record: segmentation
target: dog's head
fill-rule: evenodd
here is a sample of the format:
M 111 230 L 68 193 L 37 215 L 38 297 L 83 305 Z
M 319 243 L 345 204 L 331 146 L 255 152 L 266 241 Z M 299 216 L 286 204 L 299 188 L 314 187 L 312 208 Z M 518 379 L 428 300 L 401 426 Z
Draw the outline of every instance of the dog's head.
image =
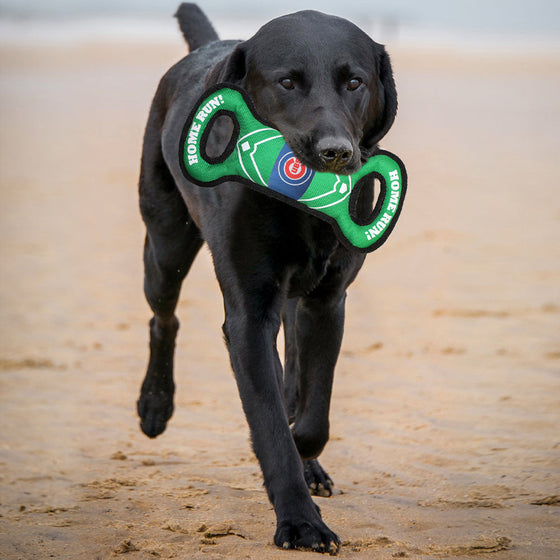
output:
M 214 71 L 213 79 L 238 84 L 247 90 L 259 114 L 280 131 L 295 154 L 304 164 L 315 170 L 349 174 L 359 169 L 362 159 L 388 131 L 394 120 L 397 108 L 397 97 L 389 58 L 383 46 L 376 43 L 352 23 L 344 19 L 312 11 L 304 11 L 274 19 L 264 26 L 250 39 L 238 44 L 228 59 Z

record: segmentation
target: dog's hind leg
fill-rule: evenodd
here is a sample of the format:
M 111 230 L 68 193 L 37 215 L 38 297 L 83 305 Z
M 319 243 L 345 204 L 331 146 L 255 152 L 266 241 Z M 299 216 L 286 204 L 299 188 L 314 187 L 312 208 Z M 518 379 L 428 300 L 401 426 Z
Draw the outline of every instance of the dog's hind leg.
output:
M 149 122 L 146 134 L 140 181 L 140 204 L 147 231 L 144 249 L 144 266 L 145 270 L 144 289 L 146 298 L 154 314 L 150 322 L 150 358 L 137 406 L 143 432 L 150 437 L 155 437 L 163 432 L 173 411 L 174 382 L 173 377 L 173 361 L 176 335 L 179 325 L 175 312 L 182 282 L 203 242 L 198 229 L 192 220 L 181 196 L 163 160 L 157 127 L 151 127 Z
M 191 227 L 185 227 L 190 231 L 181 242 L 182 250 L 167 261 L 171 255 L 161 255 L 157 248 L 163 246 L 165 238 L 153 234 L 147 233 L 144 253 L 145 271 L 145 295 L 154 313 L 150 323 L 150 355 L 146 375 L 142 385 L 137 407 L 141 422 L 142 431 L 150 437 L 155 437 L 164 431 L 166 424 L 173 412 L 173 398 L 175 386 L 173 379 L 173 363 L 175 343 L 179 322 L 174 313 L 178 298 L 181 283 L 189 269 L 202 243 L 198 231 Z

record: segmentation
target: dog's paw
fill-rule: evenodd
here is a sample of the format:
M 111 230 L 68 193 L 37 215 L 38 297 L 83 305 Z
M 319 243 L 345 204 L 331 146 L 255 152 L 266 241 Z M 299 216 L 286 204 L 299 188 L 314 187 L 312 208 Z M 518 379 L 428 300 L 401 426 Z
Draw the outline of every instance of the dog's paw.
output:
M 320 518 L 313 522 L 305 520 L 297 522 L 293 521 L 289 521 L 279 522 L 274 539 L 275 544 L 280 547 L 286 549 L 294 549 L 326 553 L 333 555 L 337 555 L 340 549 L 341 544 L 337 535 L 329 529 Z
M 153 392 L 143 390 L 137 403 L 137 410 L 141 420 L 140 425 L 142 430 L 148 437 L 153 438 L 159 435 L 165 430 L 167 422 L 171 417 L 174 409 L 173 400 L 173 393 L 169 394 L 168 392 L 161 390 Z
M 328 497 L 332 496 L 332 487 L 335 484 L 316 459 L 312 459 L 303 461 L 305 481 L 312 495 L 323 497 Z

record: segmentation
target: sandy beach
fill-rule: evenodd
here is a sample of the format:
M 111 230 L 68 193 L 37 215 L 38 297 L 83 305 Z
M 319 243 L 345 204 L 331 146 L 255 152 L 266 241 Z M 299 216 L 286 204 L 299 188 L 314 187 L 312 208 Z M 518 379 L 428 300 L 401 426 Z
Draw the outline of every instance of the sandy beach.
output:
M 326 521 L 343 541 L 340 558 L 377 560 L 481 557 L 496 560 L 554 560 L 560 551 L 560 207 L 559 197 L 560 55 L 494 55 L 391 49 L 399 96 L 399 115 L 382 146 L 403 158 L 409 173 L 408 195 L 400 221 L 386 245 L 371 255 L 349 293 L 345 337 L 336 375 L 331 417 L 331 439 L 321 459 L 335 483 L 335 496 L 316 499 Z M 183 287 L 178 313 L 181 323 L 176 356 L 177 408 L 166 432 L 152 442 L 139 431 L 135 405 L 146 365 L 149 310 L 142 294 L 142 229 L 136 193 L 142 135 L 152 95 L 163 72 L 187 52 L 178 34 L 176 43 L 81 42 L 73 46 L 2 43 L 0 50 L 0 457 L 0 556 L 6 560 L 158 558 L 282 560 L 316 558 L 309 553 L 278 550 L 272 543 L 275 522 L 248 439 L 248 431 L 221 335 L 222 303 L 208 252 L 203 249 Z

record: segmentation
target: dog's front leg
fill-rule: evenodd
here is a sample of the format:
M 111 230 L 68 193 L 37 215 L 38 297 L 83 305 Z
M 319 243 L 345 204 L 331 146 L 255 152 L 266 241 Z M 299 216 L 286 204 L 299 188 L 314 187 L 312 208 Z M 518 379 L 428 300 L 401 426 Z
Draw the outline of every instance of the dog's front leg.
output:
M 286 548 L 302 548 L 332 553 L 338 551 L 340 544 L 339 538 L 323 523 L 318 509 L 312 501 L 304 479 L 302 463 L 291 434 L 284 405 L 281 384 L 281 365 L 276 348 L 276 340 L 280 324 L 282 294 L 278 293 L 271 297 L 272 286 L 258 290 L 253 286 L 242 294 L 224 292 L 226 317 L 224 325 L 224 332 L 243 407 L 250 429 L 253 447 L 261 466 L 267 491 L 277 516 L 277 528 L 274 540 L 276 545 Z
M 299 376 L 298 395 L 293 432 L 293 436 L 299 452 L 302 458 L 308 460 L 317 458 L 329 439 L 329 412 L 334 372 L 341 345 L 344 325 L 345 293 L 336 292 L 327 296 L 321 293 L 300 298 L 296 311 L 295 330 L 298 343 L 298 353 L 297 357 Z

